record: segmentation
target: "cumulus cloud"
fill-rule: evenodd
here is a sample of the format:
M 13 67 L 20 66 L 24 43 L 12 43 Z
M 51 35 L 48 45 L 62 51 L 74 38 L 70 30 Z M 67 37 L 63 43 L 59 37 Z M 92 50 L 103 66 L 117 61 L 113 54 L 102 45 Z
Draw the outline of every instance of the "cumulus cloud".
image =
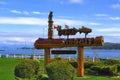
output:
M 120 33 L 115 33 L 111 34 L 107 34 L 110 36 L 112 36 L 120 38 Z
M 47 23 L 48 19 L 47 18 L 43 18 L 29 17 L 0 17 L 0 24 L 8 24 L 21 25 L 21 24 L 24 25 L 40 25 L 38 26 L 43 25 L 41 26 L 45 25 L 44 26 L 48 25 L 48 21 Z M 67 24 L 73 26 L 88 25 L 102 25 L 99 23 L 95 22 L 91 22 L 78 20 L 74 20 L 70 19 L 72 20 L 68 19 L 64 19 L 56 18 L 53 20 L 55 20 L 54 24 L 60 25 Z
M 61 6 L 63 4 L 65 3 L 62 1 L 60 1 Z
M 29 17 L 0 17 L 0 24 L 18 24 L 31 25 L 47 25 L 47 19 L 43 18 L 39 18 Z
M 16 10 L 11 10 L 10 12 L 18 14 L 21 14 L 23 12 Z
M 3 5 L 8 4 L 6 2 L 2 1 L 0 1 L 0 4 Z
M 113 28 L 108 28 L 98 29 L 95 31 L 104 32 L 120 32 L 120 29 L 116 28 L 111 27 Z
M 82 0 L 70 0 L 71 3 L 82 3 L 84 1 Z
M 111 20 L 120 20 L 120 17 L 110 17 Z
M 25 44 L 26 40 L 27 42 L 28 43 L 34 43 L 36 39 L 31 37 L 32 38 L 19 37 L 10 37 L 2 38 L 0 37 L 1 38 L 0 42 L 3 44 Z
M 55 20 L 56 22 L 54 23 L 59 24 L 63 23 L 62 24 L 76 25 L 80 25 L 84 24 L 84 22 L 75 20 L 63 19 L 57 19 Z
M 107 42 L 120 43 L 120 36 L 117 36 L 107 35 L 105 36 L 104 37 L 104 41 Z
M 100 23 L 92 22 L 90 22 L 89 25 L 95 25 L 93 26 L 102 25 Z
M 115 9 L 120 9 L 120 4 L 113 4 L 111 7 Z
M 34 14 L 43 15 L 49 14 L 48 13 L 36 11 L 34 11 L 30 13 Z
M 31 14 L 27 11 L 23 11 L 23 14 L 27 15 Z
M 0 42 L 4 44 L 25 44 L 25 42 L 30 43 L 34 43 L 34 41 L 41 35 L 37 34 L 29 33 L 23 32 L 25 33 L 17 32 L 0 32 Z
M 109 16 L 106 14 L 95 14 L 95 16 L 102 17 Z
M 48 18 L 42 18 L 28 17 L 0 17 L 0 24 L 18 24 L 31 25 L 47 25 L 48 24 L 47 19 Z M 75 20 L 63 19 L 55 19 L 55 23 L 57 24 L 61 24 L 61 23 L 65 24 L 74 25 L 80 25 L 85 23 L 80 21 Z
M 0 37 L 4 37 L 2 38 L 9 37 L 17 37 L 15 36 L 20 37 L 38 37 L 40 33 L 41 32 L 36 31 L 38 32 L 0 32 Z M 34 31 L 35 31 L 35 30 L 34 29 Z
M 36 11 L 32 11 L 30 12 L 26 11 L 22 11 L 13 9 L 14 10 L 10 10 L 11 13 L 20 14 L 28 15 L 31 14 L 41 15 L 45 15 L 48 14 L 48 13 Z
M 36 14 L 41 14 L 41 13 L 37 11 L 34 11 L 31 13 Z
M 23 14 L 28 15 L 31 14 L 27 11 L 24 11 L 14 10 L 10 10 L 10 12 L 17 14 Z

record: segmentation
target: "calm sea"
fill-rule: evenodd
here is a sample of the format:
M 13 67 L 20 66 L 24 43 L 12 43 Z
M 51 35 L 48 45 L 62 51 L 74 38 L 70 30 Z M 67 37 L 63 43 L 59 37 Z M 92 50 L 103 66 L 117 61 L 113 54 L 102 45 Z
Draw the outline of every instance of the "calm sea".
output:
M 96 50 L 92 49 L 84 49 L 84 57 L 87 58 L 99 57 L 100 58 L 120 58 L 120 50 L 106 50 L 94 49 Z M 29 49 L 9 49 L 11 50 L 7 49 L 9 50 L 0 50 L 0 55 L 13 54 L 37 54 L 44 55 L 44 50 Z M 73 58 L 77 58 L 77 53 L 75 54 L 64 54 L 60 55 L 63 57 L 70 58 L 72 57 Z M 54 57 L 53 53 L 52 55 L 51 53 L 51 57 Z

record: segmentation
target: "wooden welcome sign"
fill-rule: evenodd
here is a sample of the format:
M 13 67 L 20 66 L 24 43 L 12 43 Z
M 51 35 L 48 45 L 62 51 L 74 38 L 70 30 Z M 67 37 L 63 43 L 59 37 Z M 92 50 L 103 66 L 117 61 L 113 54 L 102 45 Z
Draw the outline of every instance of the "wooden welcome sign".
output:
M 45 65 L 48 65 L 50 62 L 50 48 L 57 48 L 72 47 L 78 47 L 78 75 L 79 77 L 83 77 L 84 75 L 84 47 L 89 46 L 103 46 L 104 44 L 104 40 L 103 36 L 98 36 L 94 38 L 95 37 L 87 38 L 87 34 L 93 31 L 92 30 L 92 29 L 82 26 L 82 28 L 76 29 L 77 28 L 65 29 L 61 29 L 61 26 L 57 26 L 58 36 L 63 36 L 61 35 L 67 36 L 67 39 L 62 38 L 58 38 L 58 39 L 53 38 L 53 19 L 52 21 L 53 12 L 50 12 L 49 16 L 48 17 L 48 37 L 47 39 L 43 38 L 39 38 L 35 41 L 34 45 L 36 49 L 44 49 L 45 53 L 44 51 L 44 55 Z M 85 34 L 85 38 L 69 38 L 69 35 L 76 35 L 77 32 L 81 33 L 79 34 L 83 33 Z M 69 50 L 65 51 L 60 51 L 60 50 L 58 51 L 53 51 L 53 53 L 63 53 L 63 54 L 67 52 L 67 51 L 70 52 Z M 72 53 L 75 53 L 75 51 L 72 51 Z

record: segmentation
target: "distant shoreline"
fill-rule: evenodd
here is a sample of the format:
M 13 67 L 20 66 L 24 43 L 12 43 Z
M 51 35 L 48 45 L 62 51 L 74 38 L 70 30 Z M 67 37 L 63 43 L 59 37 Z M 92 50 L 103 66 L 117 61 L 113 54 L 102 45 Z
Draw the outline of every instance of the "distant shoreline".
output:
M 104 43 L 104 46 L 94 47 L 90 47 L 93 49 L 99 49 L 112 50 L 120 50 L 120 43 Z

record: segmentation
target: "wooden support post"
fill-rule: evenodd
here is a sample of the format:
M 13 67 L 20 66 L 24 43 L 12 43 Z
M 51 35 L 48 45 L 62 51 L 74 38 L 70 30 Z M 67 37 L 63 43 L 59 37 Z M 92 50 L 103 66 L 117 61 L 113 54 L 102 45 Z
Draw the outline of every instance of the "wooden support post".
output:
M 78 77 L 83 77 L 84 75 L 84 47 L 78 47 Z
M 44 62 L 45 66 L 49 64 L 50 62 L 50 48 L 46 48 L 48 49 L 43 49 L 45 50 L 44 52 L 44 56 L 45 64 Z

